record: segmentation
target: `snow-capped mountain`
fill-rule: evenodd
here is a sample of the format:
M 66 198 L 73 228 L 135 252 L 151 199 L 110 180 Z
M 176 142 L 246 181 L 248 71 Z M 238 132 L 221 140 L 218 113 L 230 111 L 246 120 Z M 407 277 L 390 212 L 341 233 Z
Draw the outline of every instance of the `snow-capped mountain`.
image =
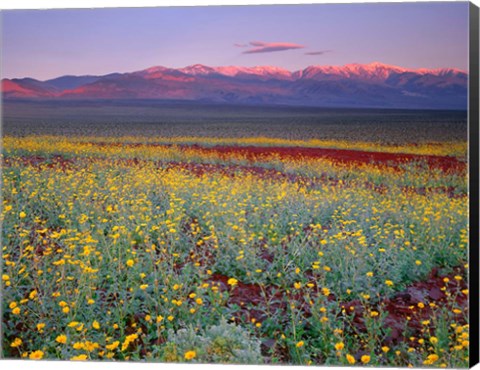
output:
M 336 107 L 365 107 L 445 109 L 466 109 L 468 76 L 465 72 L 455 69 L 411 69 L 374 62 L 370 64 L 349 64 L 342 66 L 310 66 L 302 70 L 292 71 L 273 66 L 242 67 L 236 66 L 225 66 L 213 67 L 197 64 L 178 69 L 158 66 L 130 73 L 114 73 L 102 76 L 63 76 L 45 81 L 40 81 L 29 78 L 2 80 L 3 99 L 22 98 L 35 99 L 166 99 L 195 100 L 220 103 L 277 104 Z

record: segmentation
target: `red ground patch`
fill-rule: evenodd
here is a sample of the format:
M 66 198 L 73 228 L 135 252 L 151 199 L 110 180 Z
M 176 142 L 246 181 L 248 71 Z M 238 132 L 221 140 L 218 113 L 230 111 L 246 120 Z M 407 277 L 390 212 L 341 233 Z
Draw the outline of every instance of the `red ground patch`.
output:
M 343 163 L 371 163 L 397 165 L 401 163 L 413 161 L 425 161 L 431 168 L 440 168 L 445 171 L 461 171 L 466 169 L 466 162 L 455 157 L 448 156 L 426 155 L 422 155 L 399 153 L 373 152 L 357 150 L 342 149 L 288 146 L 221 146 L 203 146 L 196 144 L 191 145 L 183 144 L 178 145 L 168 144 L 143 144 L 137 143 L 133 144 L 129 144 L 98 142 L 96 145 L 103 146 L 130 146 L 135 147 L 144 145 L 158 147 L 169 147 L 176 146 L 180 148 L 190 148 L 198 150 L 205 153 L 214 153 L 225 154 L 225 159 L 228 159 L 228 155 L 238 153 L 246 156 L 248 160 L 255 161 L 267 156 L 274 155 L 278 155 L 285 158 L 327 158 L 333 161 Z
M 260 157 L 275 154 L 283 157 L 298 158 L 324 158 L 343 163 L 347 163 L 351 162 L 358 163 L 368 163 L 395 164 L 413 161 L 426 161 L 429 166 L 442 169 L 445 171 L 457 171 L 465 169 L 466 163 L 454 157 L 446 156 L 422 155 L 395 153 L 371 152 L 356 150 L 315 148 L 305 147 L 271 147 L 249 146 L 225 146 L 203 147 L 196 144 L 191 146 L 182 146 L 193 148 L 208 153 L 221 153 L 227 155 L 237 153 L 244 155 L 250 160 L 255 160 Z

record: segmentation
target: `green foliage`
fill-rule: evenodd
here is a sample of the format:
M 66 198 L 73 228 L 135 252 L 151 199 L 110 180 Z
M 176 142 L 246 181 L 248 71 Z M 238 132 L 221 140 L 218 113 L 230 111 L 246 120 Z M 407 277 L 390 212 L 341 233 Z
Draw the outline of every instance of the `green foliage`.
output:
M 166 361 L 184 361 L 189 359 L 184 356 L 190 351 L 195 351 L 195 357 L 193 361 L 203 363 L 225 363 L 248 364 L 261 364 L 264 362 L 260 352 L 260 341 L 252 336 L 244 329 L 234 324 L 229 324 L 223 317 L 218 324 L 208 327 L 200 333 L 192 327 L 176 331 L 170 330 L 168 336 L 168 342 L 163 352 L 163 359 Z

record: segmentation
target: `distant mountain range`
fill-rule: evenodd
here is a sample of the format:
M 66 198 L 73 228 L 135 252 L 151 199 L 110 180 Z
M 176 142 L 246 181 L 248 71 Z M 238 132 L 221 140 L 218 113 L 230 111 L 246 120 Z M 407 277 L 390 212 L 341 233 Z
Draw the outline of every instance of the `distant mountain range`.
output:
M 260 104 L 277 104 L 325 107 L 358 107 L 437 109 L 467 109 L 467 95 L 468 75 L 463 71 L 455 69 L 409 69 L 375 62 L 370 64 L 350 64 L 343 66 L 312 66 L 293 72 L 273 66 L 245 67 L 210 67 L 198 64 L 178 69 L 159 66 L 129 73 L 116 73 L 100 76 L 64 76 L 44 81 L 28 78 L 2 79 L 3 99 L 138 99 L 187 100 L 219 103 Z

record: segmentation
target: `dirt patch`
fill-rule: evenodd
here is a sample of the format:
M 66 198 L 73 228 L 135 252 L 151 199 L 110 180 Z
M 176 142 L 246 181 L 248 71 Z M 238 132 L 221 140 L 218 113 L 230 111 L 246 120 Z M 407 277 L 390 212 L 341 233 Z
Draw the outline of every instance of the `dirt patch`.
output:
M 357 300 L 346 302 L 337 301 L 335 296 L 331 294 L 327 297 L 328 301 L 339 303 L 331 313 L 339 316 L 346 315 L 351 325 L 345 325 L 344 329 L 348 336 L 366 332 L 366 319 L 372 311 L 382 312 L 386 315 L 382 326 L 390 333 L 383 339 L 383 345 L 389 346 L 401 342 L 408 342 L 411 336 L 418 338 L 426 332 L 433 336 L 435 328 L 432 322 L 427 323 L 438 309 L 447 309 L 457 316 L 456 323 L 460 325 L 467 324 L 463 318 L 468 311 L 468 295 L 461 291 L 468 288 L 464 279 L 457 280 L 458 276 L 465 276 L 465 271 L 459 267 L 450 274 L 440 276 L 435 268 L 426 280 L 413 283 L 404 290 L 396 293 L 390 297 L 384 297 L 370 303 Z M 287 302 L 295 300 L 297 309 L 301 310 L 305 318 L 311 317 L 310 306 L 307 302 L 301 289 L 288 292 L 277 286 L 264 286 L 239 282 L 232 288 L 228 283 L 228 277 L 220 274 L 215 274 L 207 281 L 211 284 L 217 286 L 220 291 L 229 291 L 228 306 L 238 306 L 234 319 L 239 322 L 262 322 L 271 313 L 279 313 L 288 322 L 288 313 Z M 314 296 L 318 290 L 314 287 L 309 290 L 310 297 Z M 453 308 L 461 309 L 460 315 L 453 313 Z
M 229 277 L 219 274 L 215 274 L 207 281 L 217 286 L 220 291 L 229 291 L 228 305 L 236 305 L 240 308 L 234 319 L 241 321 L 250 321 L 253 319 L 256 321 L 261 322 L 265 320 L 267 316 L 267 312 L 273 312 L 279 310 L 283 310 L 287 307 L 283 301 L 284 293 L 277 287 L 272 285 L 265 287 L 255 284 L 247 284 L 239 281 L 233 288 L 228 283 Z
M 422 329 L 434 335 L 434 328 L 431 323 L 425 324 L 433 315 L 435 311 L 445 308 L 457 316 L 456 323 L 462 325 L 467 323 L 462 319 L 468 311 L 468 296 L 461 291 L 468 288 L 464 279 L 457 281 L 454 276 L 466 275 L 459 268 L 449 275 L 439 276 L 437 269 L 432 270 L 427 280 L 414 283 L 406 288 L 406 290 L 396 293 L 392 297 L 383 299 L 375 304 L 368 307 L 356 300 L 340 305 L 351 318 L 354 324 L 353 332 L 361 332 L 365 330 L 365 317 L 370 310 L 383 311 L 387 313 L 384 323 L 384 327 L 389 328 L 391 333 L 384 340 L 384 345 L 389 345 L 404 341 L 408 341 L 410 336 L 419 337 L 422 333 Z M 455 307 L 461 310 L 461 314 L 455 314 L 451 311 Z

